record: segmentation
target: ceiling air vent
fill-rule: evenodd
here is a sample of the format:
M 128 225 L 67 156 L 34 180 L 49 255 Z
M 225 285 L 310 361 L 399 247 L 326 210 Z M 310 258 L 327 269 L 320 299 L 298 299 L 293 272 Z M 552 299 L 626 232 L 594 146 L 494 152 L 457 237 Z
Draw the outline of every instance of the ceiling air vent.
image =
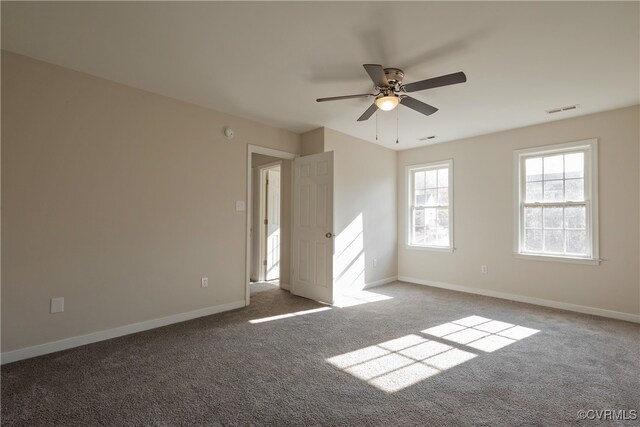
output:
M 437 137 L 434 135 L 430 135 L 432 136 L 427 136 L 419 138 L 418 140 L 420 141 L 424 141 L 431 140 Z
M 575 104 L 575 105 L 560 107 L 552 109 L 545 111 L 549 114 L 552 114 L 561 112 L 565 111 L 574 110 L 578 108 L 579 106 L 579 104 Z

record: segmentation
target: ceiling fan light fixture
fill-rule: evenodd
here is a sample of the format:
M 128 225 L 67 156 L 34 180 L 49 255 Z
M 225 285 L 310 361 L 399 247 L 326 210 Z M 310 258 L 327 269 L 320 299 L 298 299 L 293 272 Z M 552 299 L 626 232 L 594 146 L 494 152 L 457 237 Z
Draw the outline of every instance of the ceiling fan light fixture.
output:
M 375 102 L 378 108 L 384 111 L 390 111 L 397 107 L 400 100 L 398 96 L 392 95 L 383 96 L 376 99 Z

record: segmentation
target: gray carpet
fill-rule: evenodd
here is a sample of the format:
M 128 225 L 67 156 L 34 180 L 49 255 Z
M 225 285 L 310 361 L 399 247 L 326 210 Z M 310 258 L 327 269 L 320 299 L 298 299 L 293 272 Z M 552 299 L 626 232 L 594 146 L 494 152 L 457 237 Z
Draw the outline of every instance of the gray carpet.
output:
M 343 308 L 327 307 L 274 288 L 255 293 L 249 307 L 2 366 L 2 426 L 75 425 L 79 426 L 178 425 L 419 425 L 424 426 L 467 425 L 638 425 L 638 421 L 580 421 L 578 410 L 640 410 L 640 327 L 635 324 L 397 282 L 373 290 Z

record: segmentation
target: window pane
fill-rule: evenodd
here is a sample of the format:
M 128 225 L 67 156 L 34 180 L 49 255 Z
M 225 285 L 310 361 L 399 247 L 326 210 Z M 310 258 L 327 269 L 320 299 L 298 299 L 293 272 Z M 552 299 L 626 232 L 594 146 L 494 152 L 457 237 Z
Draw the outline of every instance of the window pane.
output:
M 419 227 L 423 227 L 425 224 L 425 217 L 424 210 L 420 209 L 415 209 L 414 212 L 414 226 Z
M 448 228 L 446 229 L 438 229 L 437 231 L 437 235 L 436 240 L 433 245 L 440 246 L 449 246 L 449 232 Z
M 564 253 L 564 230 L 543 230 L 544 252 Z
M 531 229 L 525 231 L 525 251 L 535 251 L 537 252 L 542 251 L 542 230 L 535 230 Z
M 542 157 L 538 157 L 536 158 L 529 158 L 525 160 L 525 169 L 526 181 L 542 181 Z
M 564 180 L 555 180 L 553 181 L 544 181 L 543 186 L 544 194 L 543 198 L 545 202 L 553 202 L 564 201 Z M 545 173 L 546 176 L 546 170 Z
M 584 152 L 579 153 L 565 154 L 565 178 L 584 178 Z
M 437 182 L 438 187 L 448 187 L 448 178 L 449 172 L 448 168 L 443 168 L 445 169 L 440 169 L 436 172 L 438 172 L 438 184 Z
M 433 229 L 431 230 L 427 230 L 426 232 L 425 243 L 428 245 L 434 245 L 437 240 L 437 230 Z
M 525 204 L 521 208 L 521 225 L 519 246 L 522 252 L 572 257 L 581 257 L 590 256 L 592 252 L 592 231 L 589 221 L 588 202 L 591 196 L 588 180 L 588 167 L 590 148 L 574 148 L 569 151 L 559 150 L 555 154 L 552 147 L 546 147 L 539 152 L 531 153 L 531 157 L 520 158 L 513 166 L 520 169 L 520 177 L 522 181 L 518 203 Z
M 414 177 L 415 183 L 415 190 L 423 190 L 425 187 L 425 173 L 423 172 L 416 172 Z
M 574 207 L 565 207 L 565 228 L 570 229 L 586 229 L 586 206 L 578 206 Z
M 437 221 L 436 208 L 426 208 L 425 210 L 424 208 L 425 216 L 425 226 L 429 229 L 435 229 L 437 224 Z
M 449 226 L 449 209 L 447 208 L 438 208 L 437 211 L 437 223 L 438 227 L 443 228 L 448 228 Z
M 559 207 L 549 208 L 545 207 L 543 213 L 543 223 L 545 229 L 563 229 L 563 208 Z
M 543 198 L 542 195 L 542 182 L 531 182 L 526 184 L 526 194 L 525 198 L 526 202 L 530 203 L 537 202 L 541 202 Z
M 438 204 L 441 205 L 445 205 L 445 206 L 449 204 L 449 192 L 448 188 L 439 188 L 438 191 Z
M 544 157 L 544 180 L 555 180 L 564 178 L 563 173 L 564 154 L 554 156 Z
M 433 206 L 437 205 L 437 194 L 438 190 L 436 189 L 426 189 L 425 192 L 426 199 L 425 204 L 428 206 Z
M 584 194 L 584 179 L 580 178 L 581 179 L 569 179 L 565 181 L 565 187 L 566 201 L 585 201 Z
M 524 209 L 525 216 L 524 214 L 524 222 L 525 228 L 531 228 L 542 229 L 542 207 L 534 207 L 532 208 L 528 207 Z
M 587 253 L 587 234 L 586 230 L 582 230 L 578 231 L 574 230 L 567 230 L 566 233 L 566 239 L 567 253 L 586 255 Z
M 409 240 L 411 244 L 426 246 L 443 247 L 450 247 L 451 225 L 449 218 L 451 202 L 449 191 L 450 180 L 449 175 L 451 169 L 445 162 L 419 166 L 409 169 L 412 193 L 411 197 L 409 224 Z
M 431 170 L 423 172 L 425 173 L 426 183 L 426 188 L 437 188 L 437 170 Z

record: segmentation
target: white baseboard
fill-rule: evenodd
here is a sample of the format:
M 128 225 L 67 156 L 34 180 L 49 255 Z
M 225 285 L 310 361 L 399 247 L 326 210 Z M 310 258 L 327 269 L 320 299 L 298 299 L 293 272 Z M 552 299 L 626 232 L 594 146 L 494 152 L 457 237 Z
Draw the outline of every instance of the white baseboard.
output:
M 366 283 L 363 289 L 366 289 L 384 285 L 398 280 L 398 276 L 393 276 L 386 278 L 382 279 L 372 282 Z
M 115 328 L 60 340 L 29 347 L 1 353 L 1 364 L 9 363 L 25 359 L 55 352 L 126 335 L 156 328 L 197 318 L 235 309 L 245 307 L 245 301 L 241 300 L 228 303 L 146 321 L 131 324 Z
M 426 280 L 410 277 L 402 276 L 398 276 L 398 280 L 406 282 L 440 288 L 462 292 L 486 296 L 520 302 L 576 312 L 638 323 L 640 323 L 640 315 L 609 310 L 543 299 L 500 292 L 490 290 Z

